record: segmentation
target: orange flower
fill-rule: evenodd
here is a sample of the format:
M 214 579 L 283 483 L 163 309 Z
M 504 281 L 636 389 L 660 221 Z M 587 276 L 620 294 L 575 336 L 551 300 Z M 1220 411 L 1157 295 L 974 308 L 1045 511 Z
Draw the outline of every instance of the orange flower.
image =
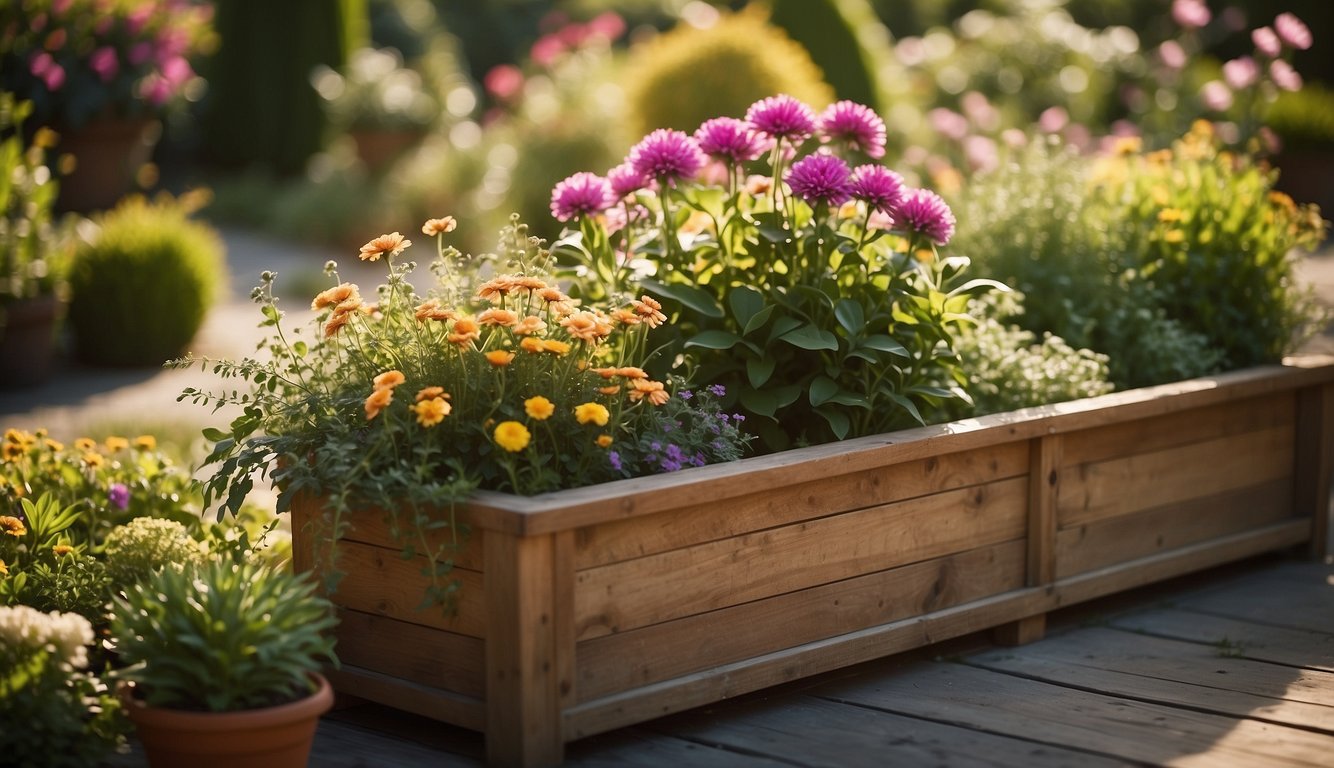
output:
M 75 553 L 75 548 L 67 544 L 57 544 L 52 547 L 52 553 L 57 557 L 59 557 Z
M 353 298 L 359 299 L 358 289 L 356 285 L 348 283 L 343 283 L 335 287 L 328 289 L 318 294 L 311 303 L 311 310 L 319 310 L 327 307 L 339 305 Z
M 545 350 L 544 340 L 534 337 L 529 336 L 524 338 L 520 341 L 519 346 L 522 350 L 532 353 L 539 353 Z
M 411 245 L 411 241 L 404 238 L 398 231 L 382 235 L 361 246 L 359 255 L 360 259 L 367 261 L 376 261 L 383 256 L 387 255 L 391 257 L 395 256 Z
M 451 406 L 442 396 L 421 400 L 410 408 L 417 414 L 417 421 L 420 426 L 429 428 L 441 423 L 452 410 Z
M 507 367 L 512 361 L 515 355 L 514 353 L 506 350 L 493 350 L 485 353 L 485 357 L 492 366 L 499 368 Z
M 533 276 L 523 275 L 514 278 L 514 283 L 516 287 L 526 289 L 532 291 L 538 291 L 548 288 L 547 284 L 539 278 Z
M 547 324 L 539 317 L 532 315 L 521 318 L 511 329 L 515 335 L 524 336 L 539 334 L 546 330 Z
M 108 452 L 115 452 L 129 447 L 129 442 L 126 438 L 118 436 L 108 436 L 105 440 L 105 445 Z
M 611 325 L 591 311 L 580 311 L 569 315 L 561 320 L 561 324 L 572 337 L 590 343 L 596 343 L 610 334 L 612 330 Z
M 15 537 L 21 537 L 25 535 L 27 530 L 22 520 L 16 517 L 5 515 L 0 517 L 0 533 Z
M 612 385 L 599 388 L 596 390 L 601 394 L 610 396 L 619 393 L 622 388 L 618 385 Z
M 454 322 L 453 330 L 447 337 L 448 341 L 461 346 L 466 345 L 476 340 L 480 337 L 480 327 L 477 322 L 469 318 L 459 318 Z
M 367 420 L 374 419 L 385 408 L 393 401 L 393 390 L 389 388 L 383 389 L 376 389 L 365 401 L 364 406 Z
M 662 305 L 651 297 L 645 295 L 638 301 L 633 303 L 634 312 L 643 318 L 644 322 L 651 328 L 656 328 L 666 321 L 666 317 L 661 311 Z
M 538 420 L 546 420 L 554 413 L 555 407 L 548 399 L 542 396 L 535 396 L 524 400 L 525 413 L 531 418 Z
M 574 305 L 572 299 L 558 289 L 553 287 L 549 287 L 537 291 L 539 297 L 548 304 L 549 309 L 559 315 L 567 315 L 574 311 L 573 309 Z
M 492 307 L 485 310 L 476 317 L 479 324 L 488 325 L 510 327 L 518 323 L 519 319 L 517 313 L 509 310 Z
M 658 406 L 665 404 L 671 397 L 662 383 L 645 379 L 636 379 L 631 382 L 633 388 L 629 392 L 630 401 L 636 402 L 642 399 L 648 399 L 653 405 Z
M 601 434 L 596 439 L 596 443 L 599 447 L 606 448 L 610 446 L 613 442 L 613 438 L 609 435 L 605 434 Z
M 616 369 L 616 375 L 632 380 L 639 379 L 646 379 L 648 374 L 640 368 L 628 366 L 622 367 Z
M 101 467 L 105 461 L 105 457 L 98 453 L 90 451 L 83 454 L 81 460 L 85 465 L 91 468 L 96 468 Z
M 346 312 L 336 311 L 329 319 L 324 328 L 324 335 L 326 339 L 334 336 L 345 326 L 351 321 L 352 313 Z
M 442 387 L 438 386 L 429 386 L 420 390 L 417 394 L 415 400 L 418 402 L 429 399 L 433 399 L 439 397 L 446 399 L 450 399 L 450 395 L 444 391 Z
M 414 318 L 420 322 L 428 320 L 444 321 L 456 319 L 458 317 L 457 313 L 452 310 L 442 307 L 438 299 L 431 298 L 415 308 Z
M 388 370 L 374 377 L 373 382 L 373 386 L 375 390 L 388 389 L 392 389 L 405 382 L 405 377 L 403 373 L 397 370 Z
M 457 226 L 457 221 L 451 216 L 444 216 L 446 217 L 429 219 L 422 225 L 422 233 L 430 236 L 435 236 L 454 231 Z
M 588 402 L 576 406 L 574 412 L 577 421 L 581 424 L 587 424 L 591 423 L 601 426 L 605 426 L 609 420 L 610 414 L 607 408 L 599 403 L 592 402 Z
M 543 351 L 549 352 L 558 356 L 566 354 L 570 351 L 571 347 L 569 344 L 558 340 L 548 339 L 542 339 L 541 343 Z
M 495 304 L 501 303 L 508 294 L 518 288 L 515 276 L 511 275 L 501 275 L 487 281 L 479 286 L 477 292 L 477 297 Z
M 614 320 L 622 325 L 629 326 L 636 325 L 641 323 L 641 319 L 636 313 L 629 309 L 623 308 L 618 308 L 612 311 L 611 315 Z

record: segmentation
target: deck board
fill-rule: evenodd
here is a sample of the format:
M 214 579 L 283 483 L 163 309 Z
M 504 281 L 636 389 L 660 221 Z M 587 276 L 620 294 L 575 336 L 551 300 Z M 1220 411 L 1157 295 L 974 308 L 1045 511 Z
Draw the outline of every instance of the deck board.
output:
M 980 634 L 919 651 L 875 661 L 574 742 L 568 746 L 566 765 L 582 768 L 636 768 L 933 765 L 938 766 L 1108 766 L 1129 764 L 1187 766 L 1328 766 L 1334 750 L 1334 565 L 1266 557 L 1055 613 L 1049 638 L 1020 648 L 991 647 Z M 321 724 L 310 765 L 316 768 L 480 766 L 485 743 L 478 734 L 370 703 L 333 711 Z M 140 768 L 145 762 L 137 752 L 110 761 L 107 768 Z

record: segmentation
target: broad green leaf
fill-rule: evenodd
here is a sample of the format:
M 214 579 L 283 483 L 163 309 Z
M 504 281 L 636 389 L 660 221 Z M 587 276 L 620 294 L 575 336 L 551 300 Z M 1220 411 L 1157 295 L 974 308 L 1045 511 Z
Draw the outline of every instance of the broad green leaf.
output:
M 845 298 L 838 301 L 834 310 L 835 316 L 840 325 L 851 334 L 856 335 L 861 333 L 865 325 L 865 313 L 860 303 L 854 300 Z
M 753 315 L 745 325 L 743 331 L 743 335 L 747 335 L 762 327 L 772 315 L 775 310 L 775 305 L 767 305 L 762 309 Z
M 828 377 L 822 375 L 815 378 L 811 383 L 808 395 L 809 401 L 812 406 L 820 406 L 837 394 L 839 387 L 837 383 Z
M 801 326 L 801 321 L 793 317 L 785 316 L 777 318 L 769 335 L 769 339 L 770 343 L 775 342 L 785 334 Z
M 898 393 L 891 393 L 890 398 L 896 403 L 908 411 L 911 416 L 920 424 L 925 425 L 925 421 L 921 415 L 916 405 L 909 399 L 903 395 Z
M 851 426 L 850 418 L 843 412 L 827 408 L 817 408 L 816 411 L 826 420 L 837 439 L 842 439 L 847 436 Z
M 713 296 L 707 292 L 695 287 L 677 283 L 667 284 L 649 280 L 645 280 L 640 284 L 648 291 L 676 301 L 693 311 L 706 317 L 720 319 L 724 317 L 723 311 Z
M 863 396 L 844 390 L 830 398 L 828 402 L 847 406 L 869 409 L 871 405 L 870 401 Z
M 733 315 L 736 319 L 740 327 L 746 327 L 752 318 L 765 307 L 764 299 L 760 292 L 748 286 L 739 286 L 732 289 L 728 296 L 728 301 Z
M 685 342 L 685 347 L 700 347 L 721 350 L 729 349 L 741 342 L 741 338 L 729 332 L 718 330 L 707 330 L 696 335 Z
M 838 350 L 838 339 L 830 332 L 808 324 L 799 327 L 781 337 L 783 341 L 803 349 L 812 350 Z
M 907 350 L 904 346 L 887 335 L 881 334 L 874 334 L 859 340 L 858 346 L 903 357 L 908 357 L 910 356 Z
M 748 380 L 751 386 L 758 389 L 768 381 L 776 367 L 776 361 L 770 357 L 752 357 L 747 359 L 746 367 Z

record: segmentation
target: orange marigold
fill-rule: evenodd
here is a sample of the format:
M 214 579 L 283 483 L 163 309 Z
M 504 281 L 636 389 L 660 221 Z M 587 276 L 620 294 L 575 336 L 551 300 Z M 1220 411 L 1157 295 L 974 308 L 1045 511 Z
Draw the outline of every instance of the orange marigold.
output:
M 547 326 L 546 322 L 537 316 L 531 315 L 521 318 L 511 329 L 515 335 L 524 336 L 539 334 L 546 330 Z
M 373 419 L 380 414 L 382 410 L 392 403 L 393 397 L 393 390 L 389 388 L 377 389 L 365 400 L 364 407 L 367 420 Z
M 532 353 L 538 353 L 543 352 L 545 348 L 544 344 L 544 340 L 530 336 L 522 339 L 519 344 L 520 349 Z
M 349 283 L 344 283 L 319 293 L 312 302 L 311 309 L 316 310 L 338 305 L 354 297 L 359 297 L 357 285 Z
M 493 307 L 485 310 L 478 315 L 476 319 L 479 324 L 508 327 L 514 326 L 519 320 L 517 313 L 510 310 Z
M 558 356 L 566 354 L 570 351 L 571 345 L 562 341 L 550 339 L 542 339 L 541 344 L 543 351 L 551 353 Z
M 610 416 L 608 409 L 601 404 L 593 402 L 588 402 L 576 406 L 574 412 L 577 421 L 581 424 L 587 424 L 592 423 L 600 426 L 604 426 L 608 423 Z
M 614 395 L 620 392 L 621 388 L 619 385 L 612 385 L 610 386 L 601 387 L 596 390 L 601 394 L 606 395 Z
M 411 407 L 417 417 L 417 421 L 420 426 L 429 428 L 441 423 L 452 410 L 451 406 L 442 396 L 428 399 L 421 400 Z
M 492 366 L 499 368 L 507 367 L 515 357 L 515 353 L 505 350 L 493 350 L 485 353 L 485 357 Z
M 493 303 L 501 303 L 507 295 L 518 288 L 513 275 L 501 275 L 484 282 L 479 286 L 476 294 L 478 298 Z
M 446 216 L 445 217 L 428 219 L 422 226 L 422 233 L 431 236 L 435 236 L 454 231 L 457 226 L 457 222 L 453 216 Z
M 613 444 L 613 438 L 607 434 L 601 434 L 596 439 L 596 444 L 600 447 L 606 448 Z
M 498 424 L 493 434 L 495 442 L 506 451 L 517 452 L 527 447 L 531 439 L 531 434 L 524 425 L 516 421 L 505 421 Z
M 451 343 L 463 346 L 468 344 L 476 340 L 480 337 L 480 327 L 476 321 L 470 318 L 459 318 L 454 323 L 452 332 L 448 335 L 447 339 Z
M 560 323 L 572 337 L 590 343 L 596 343 L 610 334 L 612 330 L 612 326 L 594 313 L 589 311 L 580 311 L 571 314 L 562 319 Z
M 359 258 L 366 261 L 376 261 L 383 256 L 394 257 L 411 245 L 411 241 L 404 238 L 398 231 L 382 235 L 360 247 Z
M 373 386 L 375 390 L 386 389 L 392 389 L 403 383 L 406 379 L 403 373 L 397 370 L 388 370 L 374 377 L 373 382 Z
M 416 307 L 414 313 L 415 319 L 420 322 L 424 322 L 428 320 L 443 321 L 456 319 L 459 316 L 453 310 L 442 307 L 438 299 L 431 298 Z
M 645 323 L 651 328 L 656 328 L 666 321 L 666 317 L 661 311 L 662 305 L 651 297 L 644 295 L 639 301 L 633 302 L 633 306 L 635 313 L 642 317 Z
M 546 282 L 534 276 L 524 275 L 514 277 L 514 283 L 516 287 L 532 291 L 539 291 L 547 288 L 548 286 Z
M 414 399 L 419 402 L 428 399 L 433 399 L 439 397 L 446 399 L 450 399 L 450 395 L 444 391 L 443 387 L 437 386 L 429 386 L 420 390 Z
M 526 399 L 524 402 L 525 413 L 531 418 L 538 420 L 545 420 L 554 414 L 555 406 L 551 401 L 544 397 L 539 395 Z
M 641 323 L 641 318 L 636 313 L 629 309 L 625 308 L 617 308 L 611 312 L 611 318 L 622 325 L 629 326 L 636 325 Z
M 5 515 L 0 517 L 0 533 L 15 537 L 21 537 L 25 535 L 27 530 L 22 520 L 16 517 Z
M 652 405 L 659 406 L 665 404 L 670 398 L 669 393 L 665 390 L 664 385 L 660 382 L 644 379 L 636 379 L 631 382 L 632 388 L 629 393 L 630 400 L 635 403 L 641 399 L 647 399 Z

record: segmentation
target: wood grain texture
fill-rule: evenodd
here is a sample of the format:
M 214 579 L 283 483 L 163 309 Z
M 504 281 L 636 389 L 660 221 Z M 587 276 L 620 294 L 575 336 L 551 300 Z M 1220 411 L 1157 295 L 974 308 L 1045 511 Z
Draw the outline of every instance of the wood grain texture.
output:
M 486 635 L 486 607 L 482 574 L 468 569 L 455 568 L 448 578 L 457 579 L 457 613 L 451 614 L 439 605 L 423 606 L 428 581 L 422 570 L 427 564 L 424 558 L 404 560 L 398 550 L 392 550 L 351 541 L 341 541 L 339 545 L 339 566 L 348 574 L 340 583 L 333 598 L 338 604 L 356 610 L 479 638 Z
M 451 691 L 479 699 L 484 696 L 484 642 L 477 638 L 352 610 L 344 609 L 339 611 L 336 652 L 341 663 L 378 672 L 427 686 Z
M 1312 514 L 1312 537 L 1310 551 L 1313 558 L 1322 558 L 1329 554 L 1332 546 L 1330 539 L 1331 525 L 1331 475 L 1334 471 L 1334 386 L 1325 385 L 1301 389 L 1297 394 L 1298 420 L 1294 482 L 1294 496 L 1298 512 Z
M 474 698 L 415 683 L 415 682 L 344 664 L 341 668 L 325 670 L 325 674 L 336 689 L 366 700 L 390 705 L 397 709 L 480 732 L 485 726 L 486 708 L 484 702 Z
M 1226 648 L 1237 657 L 1334 673 L 1334 634 L 1308 630 L 1289 629 L 1233 618 L 1176 609 L 1159 609 L 1139 612 L 1111 619 L 1110 626 L 1142 634 L 1184 640 Z

